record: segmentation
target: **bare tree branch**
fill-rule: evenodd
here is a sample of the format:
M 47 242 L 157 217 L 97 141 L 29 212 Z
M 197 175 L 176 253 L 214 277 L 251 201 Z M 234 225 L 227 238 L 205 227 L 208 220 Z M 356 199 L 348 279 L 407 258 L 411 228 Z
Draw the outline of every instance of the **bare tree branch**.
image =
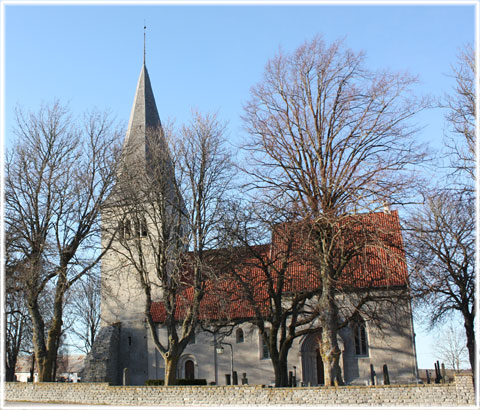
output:
M 428 309 L 430 320 L 430 326 L 434 326 L 454 312 L 460 312 L 463 318 L 471 367 L 475 369 L 475 329 L 474 325 L 475 311 L 475 241 L 474 234 L 475 230 L 474 209 L 474 197 L 468 192 L 459 192 L 443 189 L 436 189 L 426 193 L 424 197 L 424 205 L 411 215 L 406 224 L 407 230 L 407 252 L 412 278 L 412 288 L 414 296 Z

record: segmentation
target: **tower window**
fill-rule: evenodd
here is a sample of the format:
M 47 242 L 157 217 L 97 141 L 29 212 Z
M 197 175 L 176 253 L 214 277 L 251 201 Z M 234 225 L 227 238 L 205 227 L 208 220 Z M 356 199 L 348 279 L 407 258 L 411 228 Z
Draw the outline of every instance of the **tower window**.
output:
M 120 239 L 127 239 L 145 237 L 148 235 L 147 226 L 145 218 L 141 218 L 136 220 L 133 225 L 134 230 L 132 227 L 132 220 L 128 219 L 119 222 L 118 227 L 119 235 Z
M 146 237 L 147 235 L 147 227 L 145 218 L 140 218 L 135 221 L 135 236 L 138 237 Z
M 131 237 L 131 221 L 127 219 L 128 220 L 123 221 L 119 221 L 118 226 L 118 230 L 120 239 L 127 239 Z

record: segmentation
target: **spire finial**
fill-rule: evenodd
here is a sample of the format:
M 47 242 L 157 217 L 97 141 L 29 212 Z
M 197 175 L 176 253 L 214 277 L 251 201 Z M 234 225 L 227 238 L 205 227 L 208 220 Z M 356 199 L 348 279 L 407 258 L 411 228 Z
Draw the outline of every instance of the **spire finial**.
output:
M 145 19 L 144 22 L 144 57 L 143 62 L 145 66 L 146 56 L 146 27 L 147 29 Z

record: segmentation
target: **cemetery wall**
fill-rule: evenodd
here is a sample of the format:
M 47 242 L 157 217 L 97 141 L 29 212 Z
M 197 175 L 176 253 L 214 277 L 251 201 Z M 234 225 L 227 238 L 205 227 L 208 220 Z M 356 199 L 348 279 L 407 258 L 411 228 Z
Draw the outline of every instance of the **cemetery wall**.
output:
M 10 401 L 58 402 L 65 403 L 122 405 L 177 406 L 264 406 L 268 405 L 283 406 L 295 405 L 326 406 L 442 406 L 458 406 L 475 405 L 474 390 L 471 376 L 460 375 L 455 377 L 454 383 L 444 384 L 367 386 L 318 387 L 276 388 L 263 387 L 258 385 L 229 386 L 111 386 L 107 383 L 5 383 L 5 400 Z

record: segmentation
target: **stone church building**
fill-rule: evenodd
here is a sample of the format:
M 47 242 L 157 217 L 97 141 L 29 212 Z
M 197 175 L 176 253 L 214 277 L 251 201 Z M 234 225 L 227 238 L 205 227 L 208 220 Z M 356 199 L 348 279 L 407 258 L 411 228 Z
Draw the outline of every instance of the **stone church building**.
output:
M 128 384 L 143 385 L 148 379 L 164 379 L 164 361 L 155 348 L 145 321 L 143 292 L 134 276 L 118 267 L 117 254 L 108 251 L 102 262 L 102 300 L 101 304 L 102 326 L 91 353 L 87 356 L 82 381 L 107 381 L 113 384 L 121 384 L 124 369 L 128 369 Z M 381 381 L 382 366 L 387 363 L 391 383 L 417 382 L 417 368 L 413 325 L 410 301 L 404 299 L 398 315 L 392 320 L 388 306 L 378 304 L 381 326 L 375 326 L 367 320 L 361 320 L 355 328 L 347 326 L 339 331 L 339 340 L 341 351 L 340 364 L 343 378 L 347 384 L 369 384 L 372 364 Z M 221 341 L 221 346 L 210 333 L 198 331 L 183 353 L 178 365 L 178 378 L 194 379 L 206 379 L 207 383 L 226 384 L 226 376 L 234 370 L 238 375 L 239 384 L 244 372 L 250 384 L 272 385 L 274 381 L 274 373 L 268 350 L 255 326 L 247 324 L 237 325 L 232 333 Z M 162 129 L 149 76 L 144 61 L 139 78 L 123 150 L 136 149 L 148 161 L 145 132 L 149 129 Z M 288 369 L 296 375 L 297 383 L 320 385 L 324 383 L 323 364 L 318 353 L 318 333 L 296 338 L 288 356 Z M 408 282 L 407 268 L 404 262 L 395 275 L 379 287 L 379 291 L 392 291 L 389 287 L 406 289 Z M 397 212 L 372 213 L 375 223 L 392 225 L 400 237 L 400 227 Z M 152 309 L 153 318 L 157 322 L 160 339 L 166 340 L 166 332 L 162 325 L 162 306 L 157 302 Z M 103 246 L 109 241 L 108 235 L 105 231 L 102 238 Z M 113 276 L 106 274 L 113 269 L 118 269 L 118 275 Z M 163 142 L 163 135 L 159 135 L 159 140 Z M 108 224 L 105 218 L 101 223 Z

